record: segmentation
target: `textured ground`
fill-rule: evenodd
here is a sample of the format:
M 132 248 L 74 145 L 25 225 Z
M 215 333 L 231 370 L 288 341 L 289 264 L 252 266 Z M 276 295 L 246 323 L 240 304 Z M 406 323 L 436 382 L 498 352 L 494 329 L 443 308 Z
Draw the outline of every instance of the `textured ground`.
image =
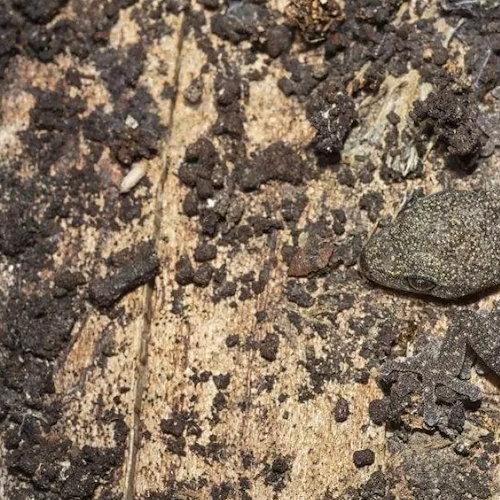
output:
M 447 305 L 385 291 L 362 280 L 355 265 L 362 245 L 375 226 L 393 216 L 406 198 L 444 188 L 499 187 L 498 151 L 500 80 L 500 9 L 492 2 L 369 0 L 342 1 L 260 0 L 223 3 L 219 0 L 0 0 L 0 497 L 10 500 L 222 499 L 495 499 L 498 491 L 499 389 L 495 377 L 473 377 L 487 395 L 480 408 L 463 408 L 450 437 L 424 429 L 417 393 L 410 392 L 398 408 L 377 382 L 379 365 L 388 357 L 412 352 L 418 340 L 445 332 Z M 495 306 L 495 293 L 470 304 L 472 308 Z

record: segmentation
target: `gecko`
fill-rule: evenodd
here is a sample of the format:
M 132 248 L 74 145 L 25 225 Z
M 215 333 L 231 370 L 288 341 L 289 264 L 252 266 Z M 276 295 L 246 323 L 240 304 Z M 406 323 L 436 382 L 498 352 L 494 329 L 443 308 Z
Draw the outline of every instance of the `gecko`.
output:
M 364 246 L 359 259 L 360 272 L 371 281 L 388 288 L 432 297 L 450 302 L 450 307 L 457 307 L 457 313 L 442 342 L 433 341 L 415 356 L 386 361 L 381 368 L 381 376 L 386 377 L 395 372 L 409 372 L 418 375 L 423 385 L 424 422 L 431 427 L 438 426 L 444 417 L 436 401 L 436 388 L 442 386 L 468 398 L 472 402 L 481 401 L 481 389 L 467 381 L 473 361 L 471 352 L 500 377 L 500 335 L 476 314 L 460 303 L 460 299 L 472 297 L 500 286 L 500 193 L 482 190 L 474 191 L 448 190 L 422 197 L 400 212 L 393 222 L 372 234 Z

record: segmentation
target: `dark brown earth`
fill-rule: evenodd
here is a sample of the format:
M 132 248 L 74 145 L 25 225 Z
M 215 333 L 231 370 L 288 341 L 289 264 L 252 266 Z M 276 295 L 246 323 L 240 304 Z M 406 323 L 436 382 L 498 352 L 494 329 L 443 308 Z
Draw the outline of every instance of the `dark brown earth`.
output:
M 209 474 L 183 475 L 165 467 L 163 487 L 129 487 L 127 499 L 213 498 L 259 499 L 260 486 L 273 498 L 286 498 L 297 484 L 294 447 L 270 447 L 262 457 L 251 447 L 240 449 L 221 430 L 230 413 L 252 416 L 253 398 L 262 397 L 257 421 L 272 422 L 276 407 L 282 420 L 296 420 L 288 402 L 307 407 L 328 397 L 331 426 L 357 425 L 345 474 L 353 480 L 320 489 L 306 484 L 314 499 L 396 499 L 402 484 L 408 499 L 493 499 L 499 449 L 497 427 L 481 426 L 481 409 L 443 398 L 454 410 L 448 435 L 422 428 L 418 378 L 400 378 L 390 385 L 376 387 L 377 370 L 388 357 L 404 354 L 406 344 L 435 334 L 447 305 L 418 302 L 380 290 L 362 280 L 355 268 L 363 243 L 376 222 L 382 225 L 406 194 L 424 188 L 496 186 L 500 180 L 492 167 L 495 151 L 494 128 L 481 125 L 497 113 L 500 78 L 500 9 L 437 1 L 432 16 L 409 15 L 402 0 L 358 0 L 341 3 L 292 0 L 285 14 L 265 0 L 226 3 L 215 0 L 153 2 L 148 0 L 0 0 L 0 99 L 18 88 L 32 99 L 26 126 L 17 132 L 20 151 L 0 153 L 0 269 L 5 279 L 0 288 L 0 427 L 4 468 L 0 488 L 6 500 L 122 499 L 132 430 L 138 450 L 157 438 L 167 462 L 181 468 L 187 455 L 218 471 L 227 466 L 227 479 L 217 481 Z M 143 286 L 173 290 L 155 304 L 166 309 L 171 325 L 187 324 L 191 307 L 242 317 L 246 330 L 217 332 L 221 343 L 205 346 L 210 353 L 220 348 L 222 368 L 216 372 L 195 361 L 182 367 L 187 379 L 176 404 L 165 398 L 153 420 L 133 416 L 124 401 L 132 386 L 112 386 L 112 406 L 102 393 L 96 398 L 95 425 L 110 435 L 102 446 L 71 433 L 79 426 L 66 420 L 70 395 L 59 389 L 58 379 L 89 315 L 104 316 L 112 332 L 133 322 L 126 298 Z M 182 152 L 182 158 L 167 171 L 175 179 L 183 230 L 176 253 L 168 254 L 162 245 L 168 238 L 157 227 L 171 223 L 152 216 L 156 193 L 153 175 L 144 177 L 130 195 L 120 195 L 113 179 L 140 161 L 165 162 L 163 151 L 176 117 L 165 118 L 164 107 L 181 100 L 194 111 L 211 99 L 217 116 Z M 296 143 L 279 133 L 255 145 L 248 131 L 254 117 L 249 110 L 249 88 L 268 79 L 311 125 L 311 140 Z M 403 78 L 413 72 L 433 90 L 424 97 L 414 95 L 403 131 L 397 108 L 386 113 L 386 125 L 369 154 L 347 161 L 354 143 L 365 144 L 358 130 L 373 131 L 366 122 L 364 106 L 376 106 L 388 78 Z M 151 68 L 147 63 L 163 37 L 178 34 L 207 58 L 185 89 L 165 78 L 160 102 L 145 82 Z M 102 330 L 90 364 L 105 371 L 118 351 Z M 231 355 L 251 359 L 257 374 L 244 398 L 234 396 L 238 383 L 246 387 L 245 367 L 228 363 Z M 358 441 L 370 428 L 387 430 L 383 455 Z M 119 46 L 112 37 L 127 15 L 138 26 L 132 43 Z M 415 147 L 417 166 L 407 173 L 390 160 Z M 417 436 L 429 434 L 447 444 L 420 454 Z M 39 85 L 25 68 L 48 68 L 54 79 L 50 85 Z M 438 20 L 457 30 L 458 47 L 444 41 Z M 93 103 L 85 89 L 99 81 L 106 98 Z M 379 394 L 360 408 L 355 395 L 365 387 Z M 211 396 L 210 414 L 201 417 L 198 402 Z M 257 265 L 248 270 L 237 263 L 257 254 Z M 86 233 L 98 242 L 90 255 L 85 251 Z M 198 349 L 206 337 L 202 330 L 191 334 Z M 156 309 L 151 307 L 146 323 L 154 331 Z M 334 189 L 310 201 L 327 181 Z M 470 438 L 469 420 L 484 432 Z M 189 349 L 190 336 L 171 342 Z M 103 252 L 105 241 L 115 241 L 116 250 Z M 290 343 L 301 349 L 296 359 L 289 355 Z M 124 243 L 130 227 L 136 230 L 131 244 Z M 205 75 L 213 75 L 213 86 L 202 85 Z M 295 377 L 296 393 L 284 383 Z M 113 166 L 108 173 L 101 168 L 104 159 Z M 302 431 L 294 427 L 291 440 Z

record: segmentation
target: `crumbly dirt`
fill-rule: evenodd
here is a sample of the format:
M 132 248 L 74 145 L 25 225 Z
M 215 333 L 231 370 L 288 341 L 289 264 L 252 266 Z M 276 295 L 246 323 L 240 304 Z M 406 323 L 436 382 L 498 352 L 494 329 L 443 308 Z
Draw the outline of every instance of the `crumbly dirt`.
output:
M 500 9 L 492 2 L 472 3 L 355 0 L 351 2 L 172 0 L 0 0 L 0 417 L 0 491 L 6 500 L 150 499 L 384 499 L 488 499 L 498 491 L 498 412 L 489 401 L 473 407 L 451 395 L 441 394 L 442 403 L 451 407 L 448 432 L 425 428 L 421 415 L 420 380 L 410 377 L 378 383 L 378 369 L 386 359 L 411 352 L 419 340 L 444 334 L 448 304 L 395 294 L 364 281 L 355 266 L 364 242 L 377 223 L 383 225 L 412 196 L 445 188 L 498 188 Z M 122 180 L 138 166 L 144 169 L 130 193 L 119 194 Z M 491 393 L 498 393 L 498 381 L 490 375 L 473 379 Z M 470 302 L 472 308 L 494 308 L 495 294 Z

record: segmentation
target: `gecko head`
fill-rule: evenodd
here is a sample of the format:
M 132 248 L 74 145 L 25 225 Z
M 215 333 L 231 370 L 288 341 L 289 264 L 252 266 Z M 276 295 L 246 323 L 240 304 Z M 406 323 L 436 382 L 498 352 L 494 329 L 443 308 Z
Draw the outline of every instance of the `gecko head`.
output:
M 473 198 L 458 199 L 465 192 L 443 192 L 420 199 L 400 214 L 394 222 L 373 234 L 366 244 L 359 259 L 360 270 L 368 279 L 389 288 L 447 299 L 457 299 L 479 292 L 493 285 L 498 272 L 495 268 L 498 264 L 497 258 L 487 258 L 487 250 L 493 246 L 488 232 L 481 228 L 481 208 Z
M 389 288 L 440 297 L 441 295 L 439 282 L 434 273 L 429 270 L 434 266 L 431 265 L 432 255 L 427 255 L 423 253 L 412 253 L 409 248 L 396 238 L 393 230 L 386 228 L 373 235 L 366 244 L 359 259 L 359 266 L 363 275 L 371 281 Z

